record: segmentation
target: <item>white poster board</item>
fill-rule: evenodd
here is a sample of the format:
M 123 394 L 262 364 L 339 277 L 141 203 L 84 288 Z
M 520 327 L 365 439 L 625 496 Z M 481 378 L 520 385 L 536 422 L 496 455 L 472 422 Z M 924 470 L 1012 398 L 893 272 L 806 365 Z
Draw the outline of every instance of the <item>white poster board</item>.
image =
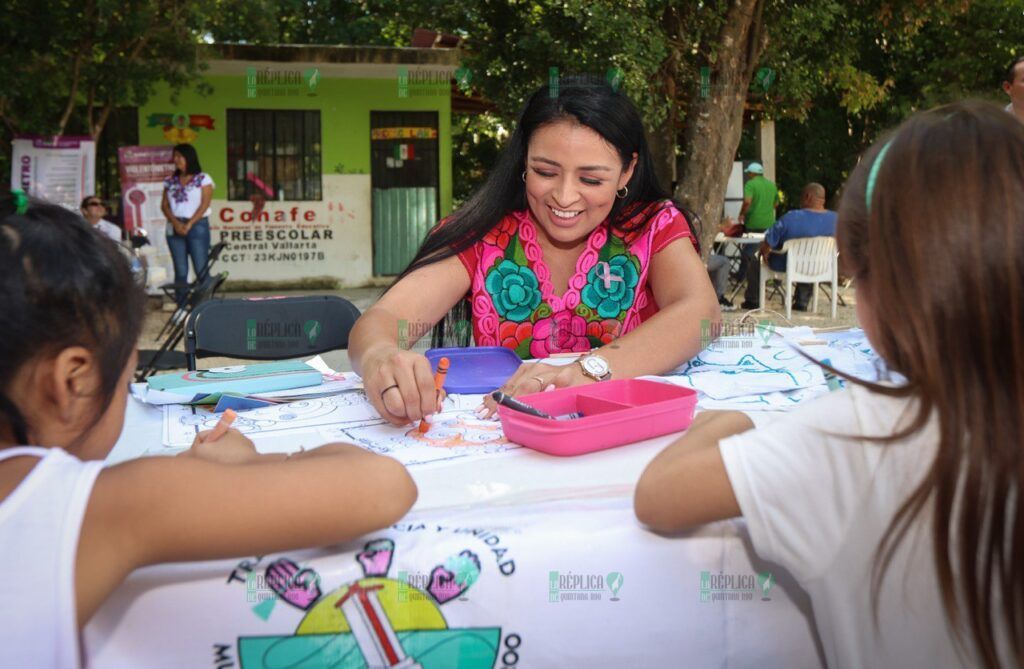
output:
M 44 137 L 18 134 L 12 142 L 11 189 L 20 188 L 33 197 L 45 200 L 78 211 L 82 200 L 87 196 L 95 194 L 95 162 L 96 150 L 95 143 L 89 136 L 64 136 Z

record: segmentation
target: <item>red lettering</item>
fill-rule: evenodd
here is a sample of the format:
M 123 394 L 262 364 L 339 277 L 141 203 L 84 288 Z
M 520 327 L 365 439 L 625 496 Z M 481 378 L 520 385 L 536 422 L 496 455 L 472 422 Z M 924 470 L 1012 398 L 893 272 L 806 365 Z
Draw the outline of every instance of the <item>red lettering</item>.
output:
M 312 210 L 307 210 L 304 214 L 304 220 L 308 222 L 311 222 L 315 220 L 315 212 Z
M 242 211 L 239 219 L 243 222 L 251 222 L 252 218 L 252 214 L 251 211 Z
M 233 213 L 233 209 L 229 207 L 225 207 L 220 209 L 219 217 L 222 222 L 233 222 L 234 218 Z
M 290 221 L 295 222 L 297 219 L 298 207 L 292 207 L 290 211 L 291 217 Z

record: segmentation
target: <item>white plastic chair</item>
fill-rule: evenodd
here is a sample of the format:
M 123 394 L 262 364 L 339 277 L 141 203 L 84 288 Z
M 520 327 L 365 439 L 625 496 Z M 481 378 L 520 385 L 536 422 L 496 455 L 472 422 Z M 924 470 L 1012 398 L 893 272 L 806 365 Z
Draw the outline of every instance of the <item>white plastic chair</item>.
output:
M 838 291 L 838 255 L 834 237 L 822 236 L 788 240 L 784 244 L 782 250 L 786 255 L 786 272 L 775 272 L 762 259 L 760 275 L 760 303 L 763 308 L 766 303 L 766 284 L 769 278 L 782 280 L 784 287 L 785 315 L 787 319 L 791 318 L 792 306 L 792 284 L 797 283 L 811 283 L 813 287 L 813 302 L 812 311 L 816 314 L 818 305 L 818 282 L 831 282 L 831 319 L 836 319 Z

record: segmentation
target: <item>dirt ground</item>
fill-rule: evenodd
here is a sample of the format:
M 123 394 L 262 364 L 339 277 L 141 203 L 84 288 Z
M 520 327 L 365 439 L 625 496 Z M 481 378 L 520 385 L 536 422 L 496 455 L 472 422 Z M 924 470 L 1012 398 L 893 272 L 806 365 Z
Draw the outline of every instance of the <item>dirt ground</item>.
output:
M 753 312 L 738 310 L 723 314 L 724 333 L 728 335 L 730 324 L 737 323 L 747 315 L 756 322 L 768 319 L 779 325 L 809 326 L 815 328 L 849 328 L 857 325 L 855 310 L 856 292 L 854 286 L 840 291 L 842 301 L 837 308 L 837 318 L 833 321 L 830 317 L 830 304 L 824 292 L 819 292 L 818 314 L 793 311 L 791 320 L 787 323 L 781 295 L 776 295 L 768 301 L 767 308 Z M 373 304 L 382 292 L 382 287 L 329 290 L 238 292 L 225 293 L 224 297 L 233 298 L 254 296 L 328 294 L 338 295 L 349 300 L 363 311 Z M 140 343 L 140 349 L 157 349 L 160 343 L 155 337 L 171 314 L 169 300 L 151 297 L 150 304 Z M 347 351 L 336 351 L 323 355 L 324 359 L 337 371 L 351 371 Z M 232 364 L 233 359 L 211 357 L 201 359 L 200 367 L 207 368 Z M 183 344 L 179 344 L 176 350 L 183 351 Z M 741 302 L 741 294 L 735 301 Z

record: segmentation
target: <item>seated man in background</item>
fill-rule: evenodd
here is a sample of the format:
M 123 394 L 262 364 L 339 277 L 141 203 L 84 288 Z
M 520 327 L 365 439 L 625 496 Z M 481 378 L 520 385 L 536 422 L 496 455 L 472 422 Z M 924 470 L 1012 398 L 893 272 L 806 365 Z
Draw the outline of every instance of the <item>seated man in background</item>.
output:
M 821 184 L 811 182 L 805 186 L 801 195 L 801 208 L 789 211 L 769 228 L 759 250 L 771 269 L 780 272 L 786 271 L 786 254 L 779 251 L 787 240 L 820 236 L 835 236 L 837 214 L 825 208 L 826 192 Z M 794 297 L 793 310 L 806 311 L 808 303 L 813 294 L 814 285 L 798 282 Z
M 121 229 L 116 225 L 104 219 L 107 211 L 103 202 L 98 196 L 89 196 L 84 198 L 80 206 L 83 217 L 90 223 L 94 230 L 103 234 L 115 242 L 119 244 L 122 240 Z

